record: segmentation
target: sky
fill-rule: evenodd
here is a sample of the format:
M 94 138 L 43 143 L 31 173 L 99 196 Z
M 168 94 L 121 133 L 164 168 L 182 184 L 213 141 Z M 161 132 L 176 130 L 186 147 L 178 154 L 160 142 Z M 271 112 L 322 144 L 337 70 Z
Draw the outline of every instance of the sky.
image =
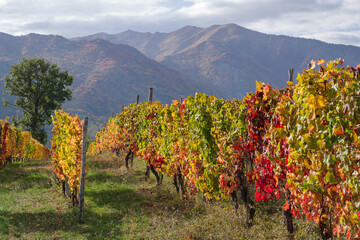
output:
M 360 0 L 0 0 L 0 32 L 16 35 L 25 35 L 29 33 L 50 34 L 60 35 L 69 38 L 89 35 L 100 32 L 114 34 L 129 30 L 144 32 L 171 32 L 188 25 L 206 28 L 215 25 L 233 23 L 246 28 L 264 33 L 316 39 L 331 43 L 338 43 L 342 44 L 360 46 Z

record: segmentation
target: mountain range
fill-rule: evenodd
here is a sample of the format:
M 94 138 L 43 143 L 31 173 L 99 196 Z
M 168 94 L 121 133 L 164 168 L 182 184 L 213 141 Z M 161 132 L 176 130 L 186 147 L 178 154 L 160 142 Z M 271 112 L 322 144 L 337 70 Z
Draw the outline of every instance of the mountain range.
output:
M 255 91 L 255 80 L 265 82 L 279 88 L 284 87 L 288 79 L 288 68 L 294 67 L 296 72 L 301 72 L 313 58 L 329 60 L 343 57 L 346 65 L 353 66 L 360 63 L 360 47 L 326 43 L 316 40 L 266 34 L 250 30 L 234 24 L 226 25 L 216 25 L 206 28 L 187 26 L 176 31 L 168 33 L 142 33 L 129 30 L 118 34 L 99 33 L 87 36 L 69 39 L 55 35 L 30 34 L 22 36 L 14 36 L 0 32 L 0 96 L 4 90 L 3 79 L 10 70 L 11 66 L 25 57 L 42 57 L 54 63 L 74 76 L 73 91 L 73 99 L 63 105 L 64 109 L 72 113 L 90 117 L 93 121 L 94 132 L 112 115 L 120 112 L 122 107 L 136 101 L 136 96 L 140 95 L 140 101 L 146 101 L 149 87 L 154 87 L 154 98 L 164 103 L 171 103 L 171 99 L 180 99 L 198 92 L 203 92 L 227 99 L 243 97 L 247 92 Z M 16 113 L 15 109 L 0 107 L 0 119 Z
M 193 93 L 195 88 L 192 82 L 177 72 L 147 57 L 134 48 L 127 45 L 116 44 L 100 39 L 79 42 L 66 39 L 60 36 L 31 34 L 24 36 L 17 37 L 5 34 L 0 34 L 0 64 L 1 96 L 4 89 L 4 78 L 14 64 L 27 57 L 41 57 L 58 64 L 62 71 L 66 70 L 75 77 L 71 87 L 73 91 L 72 100 L 64 104 L 63 108 L 73 114 L 78 114 L 82 117 L 86 115 L 97 129 L 110 117 L 121 111 L 122 107 L 136 101 L 138 94 L 141 101 L 146 101 L 150 87 L 154 87 L 154 99 L 166 103 L 170 103 L 172 99 L 184 98 Z M 22 115 L 13 109 L 0 106 L 1 118 L 11 115 Z
M 360 47 L 330 44 L 316 40 L 266 34 L 247 29 L 234 24 L 216 25 L 207 28 L 188 26 L 170 33 L 140 33 L 129 30 L 118 34 L 112 34 L 100 33 L 80 38 L 74 40 L 87 40 L 99 38 L 119 44 L 126 44 L 136 48 L 147 56 L 166 66 L 179 72 L 199 85 L 201 91 L 227 99 L 243 97 L 247 92 L 254 91 L 256 80 L 268 83 L 280 88 L 285 86 L 288 79 L 288 68 L 294 68 L 296 72 L 301 72 L 312 59 L 321 59 L 332 60 L 338 58 L 344 58 L 345 64 L 354 65 L 360 63 Z

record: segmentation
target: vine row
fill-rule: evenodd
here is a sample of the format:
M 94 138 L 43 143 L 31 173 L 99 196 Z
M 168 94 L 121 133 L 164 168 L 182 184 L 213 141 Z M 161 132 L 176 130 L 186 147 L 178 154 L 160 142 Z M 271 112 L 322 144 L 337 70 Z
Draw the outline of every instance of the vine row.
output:
M 7 120 L 0 120 L 0 137 L 1 141 L 0 152 L 0 169 L 6 165 L 10 161 L 18 161 L 39 160 L 48 159 L 50 156 L 50 150 L 45 146 L 39 143 L 36 139 L 32 138 L 31 133 L 26 131 L 23 131 L 13 125 L 10 125 Z
M 78 116 L 72 116 L 68 113 L 62 110 L 57 110 L 52 118 L 53 124 L 54 126 L 52 132 L 53 135 L 51 141 L 51 155 L 54 168 L 54 172 L 58 179 L 62 183 L 63 192 L 71 198 L 73 205 L 78 205 L 79 203 L 78 194 L 80 186 L 81 169 L 82 147 L 83 121 L 80 120 Z
M 247 224 L 251 226 L 256 209 L 248 188 L 253 185 L 255 190 L 254 200 L 264 202 L 284 198 L 284 215 L 287 229 L 290 233 L 294 232 L 292 217 L 304 216 L 318 225 L 323 239 L 344 235 L 349 239 L 360 238 L 360 121 L 359 117 L 360 95 L 359 73 L 360 65 L 356 68 L 344 67 L 341 59 L 333 61 L 312 61 L 309 69 L 305 69 L 297 78 L 298 83 L 288 82 L 288 87 L 278 90 L 267 84 L 257 82 L 256 92 L 247 94 L 243 99 L 225 100 L 197 93 L 181 102 L 176 100 L 170 105 L 163 105 L 158 102 L 145 102 L 137 104 L 131 104 L 120 113 L 109 120 L 89 148 L 90 153 L 98 153 L 104 150 L 134 154 L 143 159 L 154 173 L 159 173 L 157 180 L 161 185 L 161 176 L 166 175 L 172 178 L 176 188 L 185 198 L 194 193 L 201 192 L 206 199 L 232 198 L 237 210 L 239 194 L 247 209 Z

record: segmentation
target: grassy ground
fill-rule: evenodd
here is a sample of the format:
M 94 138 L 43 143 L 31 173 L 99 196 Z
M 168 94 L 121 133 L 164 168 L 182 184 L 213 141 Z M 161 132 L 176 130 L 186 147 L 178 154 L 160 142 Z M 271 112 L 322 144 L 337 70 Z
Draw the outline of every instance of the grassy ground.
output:
M 288 235 L 284 226 L 282 214 L 277 203 L 257 204 L 257 209 L 254 226 L 249 229 L 246 227 L 244 206 L 240 204 L 239 218 L 235 216 L 235 212 L 231 200 L 207 203 L 201 201 L 198 195 L 188 200 L 183 200 L 178 197 L 169 179 L 165 179 L 164 186 L 157 187 L 153 175 L 150 182 L 144 181 L 145 165 L 140 161 L 135 161 L 134 169 L 126 170 L 123 161 L 112 154 L 107 153 L 88 158 L 89 169 L 85 194 L 85 224 L 78 224 L 78 209 L 71 206 L 70 202 L 63 197 L 60 189 L 52 184 L 51 177 L 51 164 L 47 162 L 13 163 L 0 170 L 0 239 L 320 239 L 315 226 L 302 220 L 295 220 L 296 235 L 292 236 Z

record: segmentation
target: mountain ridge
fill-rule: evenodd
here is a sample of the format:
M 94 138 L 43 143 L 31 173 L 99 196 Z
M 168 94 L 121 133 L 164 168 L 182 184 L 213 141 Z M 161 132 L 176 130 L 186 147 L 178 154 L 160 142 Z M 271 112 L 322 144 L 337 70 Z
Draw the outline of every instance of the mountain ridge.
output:
M 140 95 L 140 100 L 145 101 L 150 87 L 155 87 L 154 99 L 166 103 L 171 103 L 172 98 L 180 99 L 194 93 L 196 87 L 179 73 L 149 58 L 131 46 L 116 44 L 100 39 L 85 41 L 72 41 L 61 36 L 51 35 L 30 34 L 23 36 L 15 36 L 0 34 L 0 89 L 0 97 L 10 97 L 3 95 L 4 87 L 4 78 L 8 73 L 13 65 L 28 57 L 41 57 L 59 66 L 62 72 L 66 70 L 75 77 L 72 87 L 73 93 L 72 100 L 63 104 L 63 108 L 73 114 L 78 114 L 82 117 L 86 115 L 100 126 L 112 115 L 121 111 L 122 107 L 136 101 L 136 96 Z M 19 115 L 17 109 L 0 106 L 0 114 L 2 119 L 11 115 Z
M 288 77 L 287 69 L 294 67 L 296 72 L 301 72 L 312 59 L 322 58 L 328 60 L 339 58 L 345 58 L 345 64 L 353 65 L 360 62 L 360 48 L 356 46 L 326 43 L 318 40 L 309 39 L 262 33 L 233 24 L 215 25 L 206 28 L 202 28 L 191 26 L 187 26 L 169 33 L 142 33 L 131 31 L 127 31 L 120 33 L 103 35 L 104 39 L 117 44 L 126 44 L 134 47 L 147 56 L 168 67 L 182 73 L 188 78 L 199 85 L 202 91 L 224 98 L 238 98 L 255 89 L 255 81 L 261 81 L 269 83 L 279 88 L 284 87 Z M 95 35 L 91 35 L 81 38 L 76 38 L 73 40 L 90 39 Z

